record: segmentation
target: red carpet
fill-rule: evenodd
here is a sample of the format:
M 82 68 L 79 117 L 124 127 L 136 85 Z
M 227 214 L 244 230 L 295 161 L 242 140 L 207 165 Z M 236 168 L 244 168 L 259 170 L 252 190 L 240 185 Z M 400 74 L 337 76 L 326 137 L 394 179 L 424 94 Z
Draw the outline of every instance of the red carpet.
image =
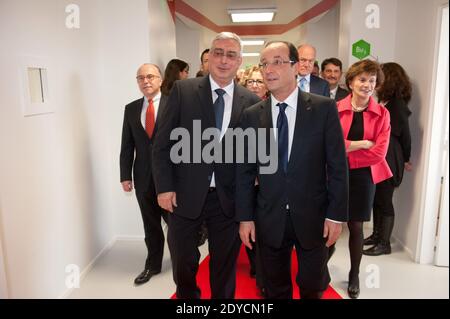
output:
M 249 264 L 246 252 L 244 246 L 242 245 L 237 264 L 237 278 L 235 299 L 261 299 L 256 288 L 256 280 L 249 276 Z M 197 281 L 201 291 L 201 299 L 209 299 L 211 295 L 209 284 L 209 255 L 200 264 L 197 276 Z M 294 249 L 292 259 L 292 278 L 294 294 L 294 299 L 299 299 L 299 293 L 295 281 L 295 275 L 297 272 L 297 261 Z M 330 285 L 324 294 L 323 299 L 343 299 Z M 176 298 L 175 294 L 170 298 L 174 299 Z

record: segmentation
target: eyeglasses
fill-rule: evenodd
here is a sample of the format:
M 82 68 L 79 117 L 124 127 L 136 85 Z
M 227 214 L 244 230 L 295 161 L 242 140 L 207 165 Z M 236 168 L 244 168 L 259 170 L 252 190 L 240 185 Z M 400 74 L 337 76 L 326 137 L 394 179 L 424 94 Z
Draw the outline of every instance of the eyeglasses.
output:
M 234 51 L 226 51 L 226 52 L 222 49 L 215 49 L 212 51 L 214 59 L 215 58 L 221 58 L 225 56 L 230 60 L 233 61 L 237 60 L 239 56 L 238 52 Z
M 258 80 L 249 79 L 247 80 L 246 81 L 246 85 L 251 86 L 255 84 L 259 86 L 264 84 L 264 82 L 263 81 L 258 79 Z
M 270 65 L 275 66 L 273 67 L 279 68 L 284 64 L 290 64 L 292 65 L 298 62 L 294 61 L 290 61 L 292 60 L 286 61 L 281 60 L 277 59 L 272 62 L 263 62 L 259 64 L 259 67 L 263 69 L 265 69 Z
M 146 74 L 148 75 L 141 75 L 136 77 L 137 81 L 142 83 L 146 78 L 149 81 L 151 81 L 155 79 L 156 78 L 160 78 L 159 76 L 151 74 Z
M 300 63 L 304 64 L 308 63 L 309 64 L 313 64 L 315 61 L 315 59 L 310 59 L 300 58 L 299 61 Z

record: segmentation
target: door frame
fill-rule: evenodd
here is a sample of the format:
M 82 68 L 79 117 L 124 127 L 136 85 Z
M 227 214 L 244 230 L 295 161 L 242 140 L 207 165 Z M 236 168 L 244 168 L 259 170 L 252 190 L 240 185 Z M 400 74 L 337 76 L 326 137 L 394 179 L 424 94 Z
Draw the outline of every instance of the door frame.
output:
M 442 178 L 445 174 L 444 170 L 445 166 L 443 162 L 444 154 L 445 136 L 445 120 L 448 115 L 447 104 L 448 106 L 448 75 L 438 71 L 448 70 L 448 30 L 442 28 L 444 13 L 448 8 L 448 3 L 439 7 L 437 15 L 436 35 L 434 55 L 434 73 L 435 77 L 431 79 L 432 83 L 430 101 L 430 116 L 427 127 L 427 138 L 424 142 L 426 146 L 426 153 L 424 175 L 422 187 L 421 208 L 421 218 L 419 224 L 419 235 L 416 252 L 415 261 L 422 264 L 433 264 L 435 259 L 435 249 L 437 241 L 437 235 L 439 211 L 441 202 L 441 197 Z

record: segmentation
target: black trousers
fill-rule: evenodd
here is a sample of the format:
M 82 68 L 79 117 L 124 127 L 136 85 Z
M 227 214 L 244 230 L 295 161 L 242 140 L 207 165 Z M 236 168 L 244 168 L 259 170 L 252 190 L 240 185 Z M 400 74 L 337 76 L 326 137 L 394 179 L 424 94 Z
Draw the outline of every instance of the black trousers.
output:
M 390 179 L 384 181 L 377 184 L 376 189 L 373 207 L 373 212 L 379 216 L 383 216 L 387 217 L 390 216 L 394 216 L 395 214 L 393 203 L 393 196 L 395 188 L 391 183 Z
M 200 253 L 198 249 L 198 234 L 203 221 L 206 221 L 208 233 L 208 241 L 210 260 L 209 267 L 210 275 L 211 299 L 234 299 L 236 283 L 236 263 L 241 243 L 239 236 L 239 224 L 232 218 L 227 217 L 222 211 L 216 191 L 208 192 L 201 216 L 194 220 L 185 218 L 174 213 L 169 214 L 169 221 L 168 242 L 171 253 L 173 269 L 174 280 L 177 286 L 176 293 L 178 299 L 200 299 L 201 293 L 196 281 L 196 277 L 199 265 Z
M 280 248 L 276 248 L 265 245 L 262 240 L 259 245 L 262 263 L 264 282 L 268 299 L 292 299 L 293 295 L 293 290 L 291 276 L 291 258 L 293 247 L 296 249 L 298 266 L 298 272 L 296 278 L 296 282 L 300 290 L 300 296 L 313 295 L 319 296 L 327 289 L 330 279 L 327 263 L 328 255 L 328 249 L 324 243 L 316 248 L 307 250 L 302 248 L 296 236 L 289 213 L 287 213 L 286 225 L 282 244 Z
M 161 270 L 164 248 L 165 239 L 161 223 L 161 216 L 167 223 L 167 213 L 158 205 L 156 192 L 153 187 L 149 192 L 144 193 L 136 192 L 136 196 L 140 207 L 145 233 L 145 241 L 148 253 L 145 264 L 145 269 L 149 269 L 157 271 Z

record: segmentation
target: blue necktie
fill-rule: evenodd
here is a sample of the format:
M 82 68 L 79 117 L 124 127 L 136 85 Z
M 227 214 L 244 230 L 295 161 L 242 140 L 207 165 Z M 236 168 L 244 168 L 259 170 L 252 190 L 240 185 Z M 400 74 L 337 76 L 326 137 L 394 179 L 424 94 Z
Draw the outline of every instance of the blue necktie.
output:
M 307 82 L 306 78 L 302 77 L 300 80 L 300 90 L 304 92 L 306 92 L 306 82 Z
M 225 90 L 219 88 L 219 89 L 214 90 L 218 96 L 216 100 L 213 105 L 214 107 L 215 116 L 216 128 L 218 128 L 220 132 L 222 128 L 223 117 L 225 104 L 223 96 L 226 92 Z
M 278 145 L 278 152 L 279 164 L 283 168 L 284 172 L 287 172 L 288 158 L 288 146 L 289 140 L 288 142 L 289 137 L 288 122 L 287 117 L 285 111 L 288 105 L 285 103 L 278 103 L 277 105 L 279 108 L 279 112 L 277 120 L 277 127 L 278 131 L 277 135 Z

